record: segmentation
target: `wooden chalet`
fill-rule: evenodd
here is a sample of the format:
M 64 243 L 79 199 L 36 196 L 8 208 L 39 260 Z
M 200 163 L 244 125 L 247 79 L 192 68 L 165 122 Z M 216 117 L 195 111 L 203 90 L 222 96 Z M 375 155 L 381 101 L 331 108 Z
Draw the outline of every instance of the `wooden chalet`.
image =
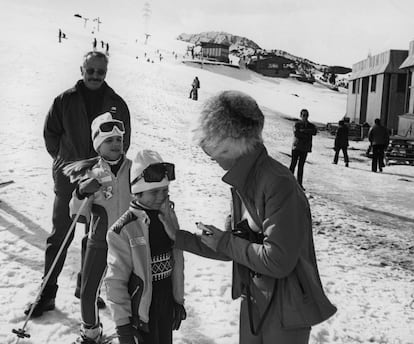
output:
M 263 56 L 254 56 L 247 65 L 248 68 L 256 72 L 266 76 L 275 77 L 289 77 L 291 70 L 289 66 L 292 62 L 291 60 L 284 57 L 275 55 L 271 56 Z
M 207 42 L 200 42 L 201 48 L 201 54 L 203 58 L 206 58 L 210 60 L 213 60 L 221 62 L 229 63 L 229 49 L 230 45 L 228 44 L 222 44 Z

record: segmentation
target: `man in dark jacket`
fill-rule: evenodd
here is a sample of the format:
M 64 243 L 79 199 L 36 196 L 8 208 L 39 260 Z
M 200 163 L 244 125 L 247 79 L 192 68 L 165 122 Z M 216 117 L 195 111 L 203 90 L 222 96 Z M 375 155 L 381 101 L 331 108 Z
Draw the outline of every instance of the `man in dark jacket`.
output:
M 292 154 L 290 167 L 290 171 L 294 174 L 295 168 L 298 162 L 297 181 L 304 190 L 302 183 L 303 179 L 303 172 L 304 166 L 308 153 L 311 152 L 312 146 L 312 136 L 317 135 L 317 130 L 314 124 L 313 124 L 308 121 L 309 113 L 307 109 L 301 109 L 300 116 L 301 120 L 297 121 L 294 126 L 294 139 L 292 147 Z
M 75 86 L 67 90 L 55 98 L 46 118 L 44 126 L 44 136 L 46 148 L 53 159 L 53 176 L 55 197 L 52 217 L 53 227 L 52 234 L 47 238 L 45 256 L 44 277 L 47 275 L 71 225 L 71 219 L 69 213 L 69 204 L 75 185 L 70 182 L 69 178 L 62 173 L 63 168 L 70 162 L 81 160 L 93 157 L 97 154 L 93 147 L 90 128 L 94 118 L 103 113 L 111 111 L 113 118 L 123 122 L 125 127 L 124 142 L 124 152 L 128 150 L 130 143 L 130 115 L 128 107 L 124 100 L 109 87 L 104 80 L 107 72 L 108 58 L 104 53 L 92 51 L 85 54 L 81 71 L 82 79 L 77 82 Z M 73 232 L 63 250 L 51 274 L 46 283 L 39 300 L 35 306 L 31 317 L 40 317 L 44 312 L 55 309 L 55 299 L 58 287 L 57 283 L 58 277 L 63 267 L 68 247 L 73 239 Z M 32 304 L 24 312 L 28 314 Z
M 337 164 L 338 163 L 339 153 L 341 149 L 342 151 L 344 156 L 345 166 L 349 168 L 349 159 L 347 151 L 348 144 L 349 146 L 348 133 L 349 131 L 347 126 L 344 121 L 345 120 L 340 120 L 338 124 L 339 124 L 339 126 L 336 132 L 336 135 L 334 145 L 335 154 L 333 162 L 333 164 Z
M 381 125 L 380 119 L 376 118 L 373 125 L 370 129 L 368 134 L 368 138 L 372 147 L 373 154 L 372 159 L 372 171 L 377 173 L 377 166 L 381 173 L 384 166 L 385 166 L 384 161 L 384 150 L 388 147 L 389 141 L 389 136 L 387 128 Z

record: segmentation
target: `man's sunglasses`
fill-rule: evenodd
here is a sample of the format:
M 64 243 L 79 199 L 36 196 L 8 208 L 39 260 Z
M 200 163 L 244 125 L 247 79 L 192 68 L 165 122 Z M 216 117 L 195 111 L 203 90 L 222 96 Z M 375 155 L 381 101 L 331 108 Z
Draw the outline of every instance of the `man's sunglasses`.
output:
M 149 183 L 154 182 L 158 182 L 162 181 L 166 176 L 169 181 L 175 180 L 175 168 L 174 164 L 170 163 L 162 162 L 164 163 L 157 163 L 149 165 L 140 175 L 131 182 L 131 185 L 133 185 L 143 178 L 145 182 Z
M 125 132 L 125 128 L 123 122 L 115 120 L 113 121 L 104 122 L 100 124 L 98 129 L 95 133 L 93 137 L 94 140 L 100 133 L 110 133 L 116 128 L 122 134 L 126 133 Z
M 98 75 L 102 76 L 106 74 L 106 70 L 104 69 L 87 68 L 86 71 L 87 74 L 89 75 L 93 75 L 95 71 Z

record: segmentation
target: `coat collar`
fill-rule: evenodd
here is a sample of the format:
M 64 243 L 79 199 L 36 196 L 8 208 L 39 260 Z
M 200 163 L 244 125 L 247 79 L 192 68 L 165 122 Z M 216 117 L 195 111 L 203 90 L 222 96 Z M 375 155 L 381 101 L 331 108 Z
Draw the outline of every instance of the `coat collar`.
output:
M 68 93 L 79 93 L 80 91 L 80 84 L 84 82 L 83 81 L 81 78 L 80 80 L 78 80 L 74 86 L 67 90 Z M 105 80 L 101 87 L 105 89 L 106 92 L 109 92 L 110 95 L 115 92 L 111 89 Z
M 253 167 L 261 156 L 267 155 L 267 150 L 263 144 L 259 144 L 253 151 L 249 153 L 244 155 L 237 160 L 235 164 L 222 178 L 223 182 L 224 182 L 234 187 L 238 190 L 243 190 L 246 183 L 249 175 Z

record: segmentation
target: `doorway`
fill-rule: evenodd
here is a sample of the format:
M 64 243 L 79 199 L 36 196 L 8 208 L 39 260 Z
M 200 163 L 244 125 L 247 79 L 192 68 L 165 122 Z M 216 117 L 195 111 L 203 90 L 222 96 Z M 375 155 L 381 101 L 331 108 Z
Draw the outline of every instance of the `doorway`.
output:
M 366 122 L 367 114 L 367 108 L 368 92 L 369 78 L 368 76 L 362 78 L 361 97 L 360 116 L 360 124 L 362 124 Z

